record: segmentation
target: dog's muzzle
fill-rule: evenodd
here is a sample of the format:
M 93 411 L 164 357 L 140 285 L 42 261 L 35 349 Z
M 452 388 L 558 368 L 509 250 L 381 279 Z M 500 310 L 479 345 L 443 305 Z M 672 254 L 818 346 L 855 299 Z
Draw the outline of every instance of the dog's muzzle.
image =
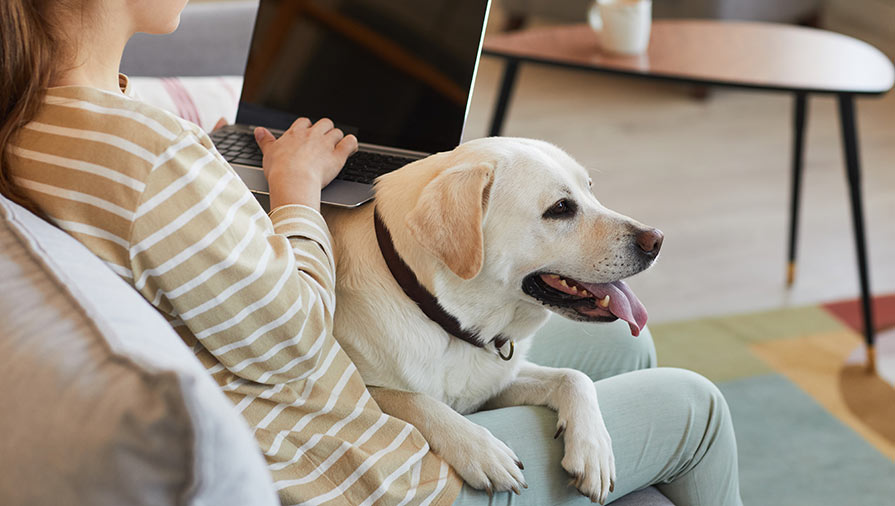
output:
M 528 275 L 522 281 L 522 291 L 555 312 L 565 317 L 579 321 L 606 322 L 621 318 L 629 324 L 632 334 L 636 337 L 647 322 L 647 311 L 630 288 L 621 280 L 608 283 L 587 283 L 552 273 L 539 272 Z

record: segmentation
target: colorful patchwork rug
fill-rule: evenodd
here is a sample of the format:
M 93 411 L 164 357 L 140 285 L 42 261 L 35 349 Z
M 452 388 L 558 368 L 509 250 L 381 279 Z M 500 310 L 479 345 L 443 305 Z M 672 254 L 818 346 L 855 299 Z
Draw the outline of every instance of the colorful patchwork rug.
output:
M 816 506 L 823 505 L 895 506 L 895 294 L 873 300 L 878 331 L 876 347 L 878 374 L 867 374 L 858 301 L 853 301 L 651 325 L 660 365 L 693 369 L 714 381 L 725 394 L 733 417 L 738 441 L 742 497 L 746 505 Z

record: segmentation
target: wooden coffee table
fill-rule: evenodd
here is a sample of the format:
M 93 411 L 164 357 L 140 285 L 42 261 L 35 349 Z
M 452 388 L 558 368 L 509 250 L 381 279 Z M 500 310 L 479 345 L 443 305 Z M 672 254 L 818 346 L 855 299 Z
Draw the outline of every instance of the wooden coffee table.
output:
M 892 88 L 895 71 L 889 59 L 875 48 L 854 38 L 823 30 L 767 23 L 702 20 L 658 20 L 653 22 L 649 48 L 646 54 L 639 56 L 618 56 L 601 51 L 598 37 L 586 24 L 543 28 L 486 37 L 483 54 L 504 58 L 506 64 L 490 128 L 490 135 L 500 134 L 520 62 L 527 62 L 650 79 L 793 93 L 794 99 L 792 184 L 787 285 L 792 285 L 795 273 L 796 242 L 805 127 L 808 94 L 836 94 L 838 101 L 859 271 L 865 336 L 868 349 L 868 366 L 874 370 L 874 333 L 861 196 L 861 180 L 853 97 L 882 95 Z

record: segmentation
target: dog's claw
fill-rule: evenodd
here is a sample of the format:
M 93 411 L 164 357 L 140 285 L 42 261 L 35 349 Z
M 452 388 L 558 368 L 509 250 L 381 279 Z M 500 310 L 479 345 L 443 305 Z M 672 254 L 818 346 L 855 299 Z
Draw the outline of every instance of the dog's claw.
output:
M 565 429 L 565 424 L 561 424 L 558 428 L 554 436 L 554 439 L 556 439 L 562 434 Z
M 517 466 L 518 466 L 520 470 L 524 470 L 524 466 L 522 462 L 518 460 L 515 461 L 515 462 Z
M 493 490 L 491 486 L 489 485 L 485 487 L 485 490 L 489 497 L 493 497 Z
M 517 486 L 513 486 L 512 488 L 513 492 L 517 495 L 521 495 L 521 493 L 518 487 Z
M 614 481 L 610 481 L 610 485 L 609 490 L 610 493 L 614 492 Z

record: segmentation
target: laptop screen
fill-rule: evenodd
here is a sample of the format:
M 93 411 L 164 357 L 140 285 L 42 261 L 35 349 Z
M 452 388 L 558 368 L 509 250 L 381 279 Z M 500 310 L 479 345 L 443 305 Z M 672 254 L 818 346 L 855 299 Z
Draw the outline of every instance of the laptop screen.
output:
M 297 117 L 306 116 L 314 120 L 327 116 L 347 133 L 354 133 L 361 142 L 426 152 L 450 150 L 460 143 L 490 0 L 262 0 L 258 11 L 237 118 L 237 123 L 287 129 Z

